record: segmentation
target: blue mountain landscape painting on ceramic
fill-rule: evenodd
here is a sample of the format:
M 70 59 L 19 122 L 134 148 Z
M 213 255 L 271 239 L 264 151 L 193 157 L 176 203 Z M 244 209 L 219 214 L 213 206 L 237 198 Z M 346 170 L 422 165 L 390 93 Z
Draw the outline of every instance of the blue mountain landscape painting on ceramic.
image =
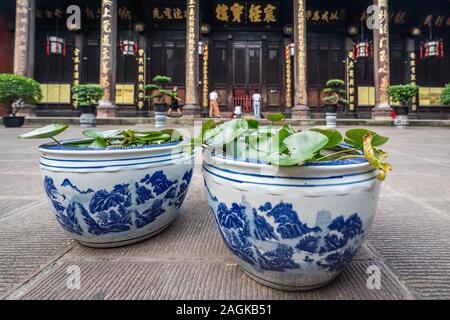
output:
M 62 226 L 68 231 L 75 234 L 82 235 L 86 233 L 94 235 L 101 235 L 126 231 L 134 228 L 139 229 L 151 223 L 170 209 L 179 209 L 184 200 L 194 170 L 190 169 L 184 173 L 180 183 L 178 179 L 169 180 L 162 169 L 146 175 L 133 184 L 127 183 L 117 184 L 110 190 L 102 189 L 94 191 L 92 187 L 82 191 L 68 179 L 64 179 L 60 186 L 56 186 L 53 179 L 45 175 L 44 182 L 45 190 L 55 211 L 57 219 Z
M 333 217 L 332 213 L 324 210 L 317 213 L 315 226 L 309 226 L 301 221 L 298 214 L 290 203 L 281 202 L 274 204 L 267 202 L 262 204 L 257 208 L 253 208 L 243 195 L 239 203 L 234 202 L 229 205 L 219 201 L 217 197 L 213 195 L 210 189 L 206 186 L 207 193 L 218 224 L 225 241 L 234 254 L 247 263 L 263 271 L 285 271 L 291 269 L 299 269 L 303 267 L 314 266 L 330 272 L 340 271 L 350 262 L 363 239 L 364 232 L 363 223 L 358 214 L 354 213 L 347 217 L 340 215 Z

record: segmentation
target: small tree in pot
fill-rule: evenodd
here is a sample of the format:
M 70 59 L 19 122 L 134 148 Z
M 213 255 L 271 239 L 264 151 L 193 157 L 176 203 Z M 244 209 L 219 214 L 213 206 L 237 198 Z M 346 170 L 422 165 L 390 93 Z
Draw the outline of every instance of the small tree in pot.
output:
M 348 105 L 348 101 L 346 100 L 345 81 L 338 79 L 332 79 L 327 81 L 326 87 L 322 92 L 326 95 L 322 100 L 325 105 L 327 127 L 334 128 L 336 127 L 336 117 L 337 109 L 338 105 Z
M 152 83 L 145 86 L 145 90 L 150 91 L 150 95 L 146 98 L 154 102 L 155 118 L 155 126 L 156 128 L 165 126 L 167 105 L 166 101 L 166 97 L 170 97 L 172 99 L 177 98 L 177 93 L 173 91 L 166 88 L 165 86 L 173 80 L 169 77 L 160 75 L 158 75 L 153 78 Z
M 444 88 L 441 93 L 441 102 L 443 105 L 447 105 L 450 106 L 450 83 L 448 83 Z
M 11 74 L 0 74 L 0 103 L 5 103 L 8 109 L 8 116 L 3 117 L 3 122 L 6 127 L 21 127 L 24 122 L 24 117 L 20 117 L 16 116 L 17 112 L 26 104 L 37 104 L 42 98 L 42 91 L 38 82 L 30 78 L 23 76 Z
M 96 118 L 95 114 L 97 105 L 99 100 L 103 97 L 104 93 L 104 89 L 100 85 L 84 84 L 82 85 L 76 85 L 72 87 L 72 91 L 74 98 L 78 101 L 78 105 L 81 111 L 80 122 L 81 126 L 86 127 L 94 127 L 96 124 Z
M 394 120 L 394 124 L 398 127 L 404 127 L 410 124 L 407 116 L 409 110 L 409 106 L 413 99 L 417 94 L 418 90 L 418 86 L 414 84 L 406 84 L 402 85 L 395 85 L 389 86 L 388 90 L 388 94 L 390 98 L 391 102 L 398 103 L 401 105 L 394 106 L 396 116 Z

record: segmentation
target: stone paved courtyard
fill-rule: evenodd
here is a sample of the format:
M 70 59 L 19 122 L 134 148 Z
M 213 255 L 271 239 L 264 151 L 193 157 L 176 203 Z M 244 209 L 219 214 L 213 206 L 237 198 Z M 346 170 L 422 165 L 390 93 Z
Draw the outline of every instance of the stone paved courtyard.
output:
M 216 228 L 204 194 L 200 169 L 197 164 L 193 181 L 180 216 L 170 228 L 152 239 L 130 246 L 113 249 L 88 249 L 71 240 L 57 223 L 45 196 L 39 173 L 39 154 L 37 147 L 42 141 L 18 141 L 16 135 L 30 130 L 30 126 L 20 129 L 0 129 L 0 296 L 9 299 L 415 299 L 450 299 L 450 129 L 428 127 L 403 130 L 385 127 L 373 128 L 377 132 L 392 137 L 386 148 L 394 168 L 383 187 L 377 214 L 366 243 L 346 271 L 335 281 L 326 287 L 312 291 L 296 293 L 270 289 L 256 283 L 241 272 L 223 243 Z M 67 267 L 75 264 L 81 268 L 81 290 L 70 290 L 66 288 Z M 381 289 L 367 289 L 367 268 L 370 264 L 381 268 Z M 63 136 L 79 135 L 80 127 L 73 126 Z M 102 125 L 101 130 L 110 128 Z M 145 128 L 143 124 L 135 128 Z

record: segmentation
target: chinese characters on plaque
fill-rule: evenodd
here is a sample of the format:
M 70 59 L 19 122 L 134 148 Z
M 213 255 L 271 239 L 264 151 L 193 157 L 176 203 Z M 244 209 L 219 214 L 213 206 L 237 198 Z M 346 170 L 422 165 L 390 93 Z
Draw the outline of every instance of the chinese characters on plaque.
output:
M 61 19 L 67 17 L 66 11 L 66 7 L 59 7 L 53 8 L 48 7 L 44 8 L 36 8 L 35 13 L 36 18 L 42 20 L 47 19 Z M 100 6 L 96 7 L 89 5 L 83 6 L 85 7 L 79 5 L 81 9 L 82 18 L 88 20 L 99 20 L 101 17 L 102 11 Z M 133 13 L 128 7 L 124 5 L 118 8 L 118 18 L 121 20 L 130 21 L 132 17 Z
M 161 22 L 165 23 L 184 22 L 186 19 L 186 3 L 181 2 L 165 2 L 161 3 L 154 3 L 151 8 L 151 19 L 155 22 L 161 23 Z
M 74 48 L 73 53 L 73 80 L 72 84 L 75 86 L 80 84 L 80 49 L 78 48 Z M 78 101 L 76 97 L 72 96 L 72 105 L 74 109 L 78 109 Z
M 355 109 L 355 63 L 354 56 L 352 51 L 349 51 L 347 55 L 347 89 L 348 95 L 349 107 L 350 111 Z
M 279 9 L 280 5 L 278 1 L 270 2 L 238 1 L 216 1 L 213 6 L 213 15 L 215 18 L 216 22 L 226 24 L 265 24 L 267 25 L 276 24 L 280 21 L 279 14 Z
M 204 43 L 203 46 L 203 65 L 202 69 L 203 75 L 202 85 L 203 83 L 202 94 L 202 106 L 204 107 L 208 107 L 208 103 L 209 85 L 209 78 L 208 71 L 209 65 L 208 67 L 209 61 L 209 47 L 208 43 Z
M 285 46 L 285 63 L 286 71 L 285 69 L 286 77 L 285 81 L 286 85 L 285 100 L 286 107 L 292 107 L 292 77 L 291 50 L 291 46 L 288 42 Z
M 139 49 L 138 52 L 138 64 L 137 93 L 137 105 L 139 109 L 143 108 L 145 104 L 145 54 L 143 49 Z
M 342 9 L 307 9 L 306 12 L 306 20 L 309 24 L 316 25 L 326 25 L 344 21 L 346 16 L 346 10 Z

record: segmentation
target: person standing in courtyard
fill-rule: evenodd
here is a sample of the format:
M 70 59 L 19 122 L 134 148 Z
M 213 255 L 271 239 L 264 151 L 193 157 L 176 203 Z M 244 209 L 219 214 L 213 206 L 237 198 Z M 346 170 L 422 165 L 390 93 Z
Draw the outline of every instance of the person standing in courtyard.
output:
M 255 117 L 259 119 L 261 117 L 260 115 L 262 98 L 261 94 L 260 94 L 258 89 L 256 89 L 254 94 L 252 96 L 253 109 Z
M 209 95 L 210 103 L 209 117 L 212 118 L 216 117 L 217 118 L 221 118 L 220 112 L 218 104 L 218 95 L 215 89 L 213 89 Z
M 182 117 L 182 113 L 180 109 L 179 102 L 181 99 L 177 96 L 175 96 L 171 98 L 171 103 L 167 113 L 167 114 L 169 117 L 172 111 L 172 110 L 176 110 L 180 118 Z M 173 93 L 177 94 L 178 88 L 176 85 L 172 90 Z

